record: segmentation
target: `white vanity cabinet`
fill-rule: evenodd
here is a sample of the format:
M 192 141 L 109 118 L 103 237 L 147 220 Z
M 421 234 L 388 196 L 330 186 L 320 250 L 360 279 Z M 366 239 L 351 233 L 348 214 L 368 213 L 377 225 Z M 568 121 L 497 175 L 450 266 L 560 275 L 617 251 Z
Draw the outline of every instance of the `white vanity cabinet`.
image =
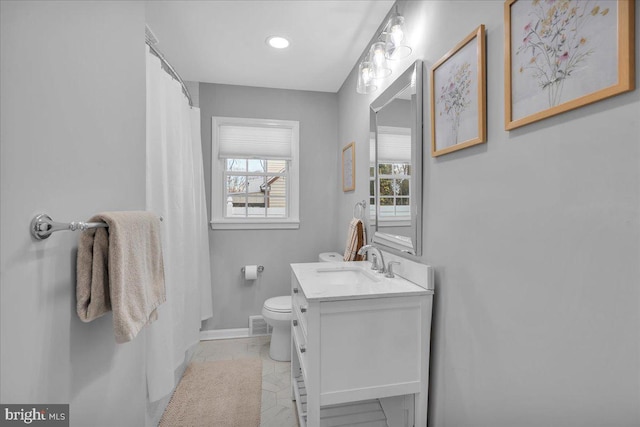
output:
M 415 394 L 415 426 L 426 426 L 430 331 L 433 292 L 401 278 L 380 280 L 369 287 L 368 283 L 345 284 L 329 283 L 322 285 L 323 275 L 313 273 L 327 267 L 326 263 L 292 264 L 292 384 L 301 426 L 315 427 L 327 424 L 321 422 L 321 407 L 324 414 L 332 410 L 325 407 L 352 402 L 379 405 L 376 399 L 393 396 Z

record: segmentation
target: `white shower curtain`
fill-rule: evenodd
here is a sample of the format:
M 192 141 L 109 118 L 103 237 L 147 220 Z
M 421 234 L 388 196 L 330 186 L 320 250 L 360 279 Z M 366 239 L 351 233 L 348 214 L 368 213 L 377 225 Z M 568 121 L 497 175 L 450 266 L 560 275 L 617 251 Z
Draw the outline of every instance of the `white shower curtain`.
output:
M 165 396 L 172 391 L 175 384 L 174 371 L 184 360 L 186 350 L 199 341 L 200 321 L 212 317 L 210 264 L 200 130 L 200 112 L 198 108 L 191 108 L 181 90 L 181 85 L 162 70 L 160 60 L 147 48 L 147 72 L 146 181 L 146 209 L 163 217 L 162 236 L 167 302 L 160 307 L 158 320 L 150 325 L 147 331 L 146 369 L 149 400 L 153 402 Z

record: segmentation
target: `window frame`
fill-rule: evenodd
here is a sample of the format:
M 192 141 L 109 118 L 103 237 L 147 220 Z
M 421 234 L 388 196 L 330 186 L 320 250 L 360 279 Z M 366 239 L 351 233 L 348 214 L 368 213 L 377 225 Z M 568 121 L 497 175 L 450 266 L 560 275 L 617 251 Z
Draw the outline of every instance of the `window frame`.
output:
M 381 221 L 397 222 L 410 220 L 411 216 L 410 210 L 409 212 L 403 215 L 398 214 L 397 209 L 398 206 L 408 206 L 410 209 L 411 195 L 412 188 L 411 187 L 411 174 L 394 173 L 384 174 L 378 170 L 377 181 L 378 201 L 383 198 L 393 199 L 394 215 L 384 215 L 380 214 Z M 408 194 L 406 195 L 395 194 L 389 195 L 382 195 L 380 188 L 384 179 L 394 181 L 399 181 L 404 180 L 408 181 Z M 411 167 L 410 162 L 386 162 L 382 161 L 377 163 L 378 168 L 383 165 L 389 165 L 393 168 L 394 165 L 402 165 Z M 407 200 L 410 202 L 406 205 L 399 205 L 396 200 Z M 383 205 L 380 202 L 380 209 Z
M 380 201 L 381 196 L 379 189 L 381 179 L 409 179 L 409 194 L 406 196 L 383 196 L 394 198 L 394 209 L 396 205 L 395 200 L 399 198 L 409 200 L 409 209 L 411 210 L 412 195 L 414 190 L 414 181 L 410 178 L 413 171 L 413 164 L 409 158 L 405 160 L 385 158 L 384 154 L 380 155 L 380 148 L 374 136 L 371 137 L 370 144 L 370 174 L 369 178 L 370 184 L 370 194 L 373 188 L 373 194 L 368 195 L 371 201 L 370 208 L 370 220 L 373 225 L 402 227 L 407 226 L 411 226 L 411 214 L 398 216 L 394 215 L 386 216 L 381 216 L 380 211 L 381 206 Z M 398 164 L 408 165 L 410 169 L 409 175 L 397 174 L 381 174 L 377 168 L 383 164 L 387 164 L 391 165 Z M 411 129 L 403 127 L 391 126 L 378 126 L 378 133 L 397 136 L 406 136 L 411 137 Z
M 381 174 L 376 168 L 376 166 L 385 165 L 403 164 L 411 167 L 411 163 L 407 162 L 387 161 L 381 161 L 370 165 L 370 190 L 373 185 L 374 195 L 369 195 L 370 199 L 374 199 L 376 212 L 373 223 L 376 224 L 390 226 L 411 226 L 411 215 L 395 215 L 381 216 L 380 211 L 381 206 L 380 199 L 384 197 L 394 199 L 394 210 L 397 205 L 395 200 L 400 199 L 405 199 L 409 200 L 409 210 L 411 205 L 411 193 L 413 190 L 412 185 L 411 174 Z M 381 179 L 389 179 L 393 180 L 408 179 L 409 183 L 409 194 L 405 196 L 393 195 L 389 195 L 381 196 L 379 189 Z
M 286 120 L 246 118 L 212 116 L 211 157 L 211 216 L 210 225 L 213 230 L 220 229 L 298 229 L 300 224 L 299 215 L 299 122 Z M 287 161 L 288 174 L 286 178 L 288 189 L 286 197 L 287 207 L 287 218 L 259 218 L 255 217 L 237 218 L 225 217 L 226 203 L 225 195 L 226 159 L 219 159 L 220 146 L 219 137 L 219 128 L 225 125 L 271 127 L 287 128 L 292 130 L 291 147 L 291 159 Z M 258 156 L 250 158 L 241 156 L 233 156 L 237 159 L 264 159 Z M 247 175 L 259 175 L 259 173 L 247 173 Z

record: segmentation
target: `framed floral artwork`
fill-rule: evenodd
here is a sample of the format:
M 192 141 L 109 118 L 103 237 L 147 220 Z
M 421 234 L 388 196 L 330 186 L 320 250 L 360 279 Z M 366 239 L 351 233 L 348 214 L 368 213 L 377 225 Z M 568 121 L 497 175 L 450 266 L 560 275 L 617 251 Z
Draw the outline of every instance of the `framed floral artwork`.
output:
M 634 0 L 507 0 L 504 5 L 505 25 L 505 129 L 509 130 L 634 89 Z
M 346 192 L 355 190 L 355 142 L 351 142 L 344 147 L 342 151 L 342 181 L 343 191 Z
M 485 29 L 484 25 L 480 25 L 457 45 L 434 64 L 430 71 L 431 135 L 431 155 L 435 157 L 485 142 L 486 138 L 486 78 Z

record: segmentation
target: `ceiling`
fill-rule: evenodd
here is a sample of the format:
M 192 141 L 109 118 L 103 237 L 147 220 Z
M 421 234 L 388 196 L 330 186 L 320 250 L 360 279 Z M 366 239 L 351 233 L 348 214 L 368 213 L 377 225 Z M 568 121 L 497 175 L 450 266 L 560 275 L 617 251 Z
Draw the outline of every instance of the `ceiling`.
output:
M 330 92 L 337 93 L 395 1 L 384 0 L 242 0 L 216 1 L 146 1 L 147 23 L 160 42 L 156 45 L 185 81 L 192 81 L 250 86 Z M 282 35 L 291 41 L 290 48 L 279 50 L 269 47 L 264 41 L 271 35 Z

